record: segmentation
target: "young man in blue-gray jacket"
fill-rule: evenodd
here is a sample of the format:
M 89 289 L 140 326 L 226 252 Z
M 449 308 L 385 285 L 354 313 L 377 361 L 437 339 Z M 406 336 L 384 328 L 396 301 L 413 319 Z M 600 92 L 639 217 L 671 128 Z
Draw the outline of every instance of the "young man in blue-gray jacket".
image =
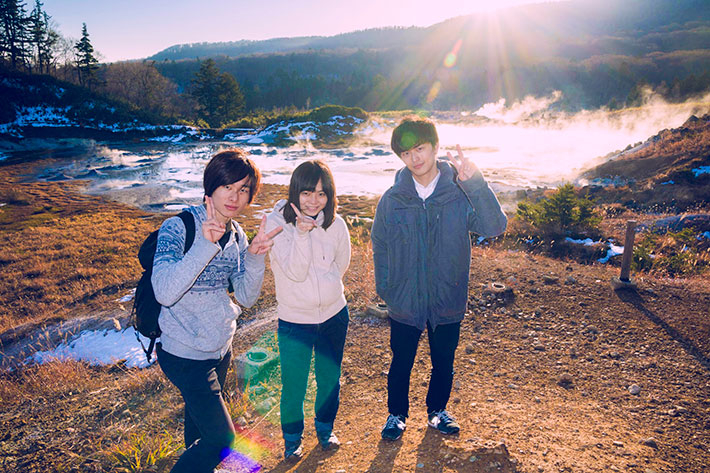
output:
M 388 417 L 382 431 L 382 439 L 398 440 L 404 432 L 409 411 L 409 381 L 422 330 L 427 329 L 432 367 L 426 402 L 429 426 L 445 434 L 456 434 L 460 427 L 446 409 L 452 387 L 454 354 L 459 340 L 460 325 L 467 308 L 470 259 L 470 231 L 485 238 L 497 236 L 505 230 L 507 221 L 498 201 L 475 164 L 466 158 L 457 144 L 457 156 L 447 153 L 449 162 L 437 160 L 439 140 L 432 120 L 419 117 L 406 117 L 393 131 L 391 146 L 406 166 L 397 172 L 394 185 L 384 193 L 378 204 L 371 235 L 372 239 L 377 293 L 387 303 L 390 320 L 390 345 L 393 355 L 388 377 Z

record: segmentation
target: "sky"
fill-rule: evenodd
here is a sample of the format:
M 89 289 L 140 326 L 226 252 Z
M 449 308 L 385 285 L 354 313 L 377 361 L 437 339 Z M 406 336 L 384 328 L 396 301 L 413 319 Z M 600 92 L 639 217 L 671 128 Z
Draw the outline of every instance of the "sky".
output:
M 90 39 L 102 62 L 109 62 L 145 58 L 173 45 L 189 43 L 258 40 L 281 37 L 310 36 L 328 36 L 363 29 L 392 26 L 429 26 L 452 17 L 525 3 L 541 3 L 560 0 L 429 0 L 359 0 L 345 2 L 341 0 L 200 0 L 44 0 L 44 9 L 53 19 L 59 32 L 64 36 L 78 39 L 81 34 L 82 23 L 86 23 Z M 28 10 L 32 9 L 34 2 L 27 0 Z

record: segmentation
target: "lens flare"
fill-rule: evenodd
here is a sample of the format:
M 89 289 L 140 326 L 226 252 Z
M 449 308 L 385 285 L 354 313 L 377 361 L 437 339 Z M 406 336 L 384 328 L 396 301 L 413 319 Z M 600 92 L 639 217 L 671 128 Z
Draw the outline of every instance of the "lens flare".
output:
M 455 66 L 458 58 L 458 54 L 460 49 L 462 45 L 462 39 L 458 39 L 451 51 L 446 55 L 443 63 L 446 68 L 451 68 Z
M 436 81 L 432 86 L 427 95 L 426 99 L 427 103 L 431 103 L 435 100 L 439 93 L 442 85 L 440 81 Z
M 235 424 L 236 436 L 231 448 L 222 452 L 223 460 L 221 464 L 223 468 L 230 472 L 247 473 L 255 473 L 262 470 L 262 466 L 257 462 L 276 448 L 271 442 L 252 430 L 248 431 L 242 427 Z

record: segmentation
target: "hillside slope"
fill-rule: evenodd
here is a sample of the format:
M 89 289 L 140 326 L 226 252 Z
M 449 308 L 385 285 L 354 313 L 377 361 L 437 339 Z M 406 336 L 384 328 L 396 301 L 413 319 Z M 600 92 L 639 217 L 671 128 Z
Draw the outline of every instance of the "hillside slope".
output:
M 581 177 L 590 181 L 590 192 L 604 202 L 620 202 L 638 208 L 648 208 L 661 205 L 672 206 L 681 211 L 693 207 L 706 207 L 710 202 L 710 114 L 700 118 L 692 116 L 681 127 L 663 130 L 644 142 L 631 146 L 622 152 L 608 156 L 605 162 L 582 173 Z

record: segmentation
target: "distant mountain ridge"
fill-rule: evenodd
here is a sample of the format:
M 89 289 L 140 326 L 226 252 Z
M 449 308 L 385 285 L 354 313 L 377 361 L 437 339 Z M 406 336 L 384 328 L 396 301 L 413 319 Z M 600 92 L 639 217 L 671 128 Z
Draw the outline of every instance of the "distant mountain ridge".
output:
M 500 30 L 507 36 L 532 38 L 544 45 L 543 51 L 577 59 L 599 54 L 639 54 L 651 51 L 666 51 L 680 49 L 706 49 L 710 42 L 710 2 L 703 0 L 611 0 L 590 1 L 586 0 L 574 0 L 563 2 L 520 5 L 500 12 Z M 490 17 L 486 12 L 453 18 L 427 27 L 390 27 L 361 30 L 330 36 L 311 36 L 257 40 L 240 40 L 228 42 L 179 44 L 165 49 L 146 59 L 157 61 L 192 59 L 221 56 L 236 57 L 253 54 L 271 54 L 313 50 L 326 51 L 349 49 L 383 49 L 421 46 L 430 41 L 446 35 L 446 31 L 458 32 L 469 27 L 475 33 L 467 39 L 483 44 L 488 43 L 491 32 L 477 27 L 486 24 Z M 697 22 L 679 33 L 676 28 L 689 22 Z
M 264 40 L 245 40 L 212 43 L 206 42 L 174 45 L 146 59 L 156 61 L 190 59 L 221 56 L 236 57 L 252 54 L 268 54 L 312 50 L 357 49 L 381 49 L 406 46 L 413 41 L 421 41 L 425 29 L 417 27 L 401 28 L 393 27 L 391 28 L 378 28 L 346 33 L 328 37 L 324 36 L 314 36 L 283 38 L 275 38 Z

